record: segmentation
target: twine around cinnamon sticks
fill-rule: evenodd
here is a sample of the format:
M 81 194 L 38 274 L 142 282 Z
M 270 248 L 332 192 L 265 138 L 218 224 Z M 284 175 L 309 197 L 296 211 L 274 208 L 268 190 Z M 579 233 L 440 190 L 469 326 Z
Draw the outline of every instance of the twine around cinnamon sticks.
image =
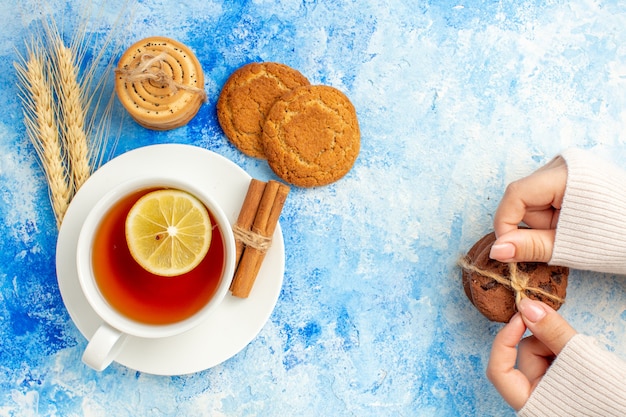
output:
M 515 295 L 515 303 L 518 304 L 522 297 L 527 297 L 526 293 L 533 293 L 547 298 L 560 304 L 564 303 L 564 299 L 541 289 L 542 288 L 532 287 L 528 286 L 528 277 L 520 271 L 516 262 L 508 263 L 509 273 L 509 277 L 503 276 L 485 269 L 479 268 L 472 264 L 469 258 L 466 256 L 460 259 L 458 263 L 466 271 L 478 274 L 491 279 L 511 289 Z
M 236 244 L 236 270 L 230 289 L 233 296 L 244 298 L 248 297 L 253 286 L 267 251 L 270 247 L 273 235 L 289 192 L 290 187 L 277 181 L 271 180 L 266 183 L 256 179 L 252 179 L 237 220 L 233 228 Z

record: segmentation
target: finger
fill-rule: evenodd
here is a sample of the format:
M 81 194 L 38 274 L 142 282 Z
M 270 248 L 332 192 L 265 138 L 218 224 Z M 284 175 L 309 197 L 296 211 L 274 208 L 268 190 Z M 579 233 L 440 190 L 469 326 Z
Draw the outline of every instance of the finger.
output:
M 552 352 L 556 355 L 558 355 L 571 338 L 577 333 L 575 329 L 568 324 L 556 311 L 544 303 L 528 298 L 523 298 L 518 304 L 518 309 L 526 325 L 536 338 L 540 341 Z
M 495 214 L 494 221 L 494 229 L 498 237 L 517 228 L 530 210 L 539 211 L 553 209 L 560 209 L 562 202 L 567 176 L 567 171 L 565 165 L 553 163 L 552 165 L 536 171 L 529 176 L 516 181 L 508 185 Z
M 560 210 L 550 207 L 551 208 L 538 210 L 534 209 L 529 209 L 523 217 L 522 222 L 530 228 L 535 229 L 545 229 L 543 230 L 555 229 L 557 225 L 559 216 L 560 214 Z
M 520 314 L 516 314 L 511 319 L 498 333 L 494 339 L 491 352 L 489 364 L 487 369 L 490 374 L 500 374 L 505 373 L 514 368 L 517 360 L 517 346 L 526 330 L 526 326 L 521 318 Z
M 499 237 L 494 243 L 490 251 L 490 257 L 501 262 L 548 262 L 552 256 L 556 231 L 552 229 L 548 230 L 540 229 L 516 229 Z
M 525 404 L 530 394 L 530 384 L 528 380 L 522 372 L 515 368 L 517 357 L 517 345 L 525 332 L 526 327 L 519 314 L 516 314 L 507 325 L 503 327 L 494 339 L 490 357 L 486 372 L 488 378 L 506 402 L 518 411 Z
M 518 359 L 517 366 L 520 371 L 527 377 L 533 388 L 543 376 L 555 357 L 554 353 L 544 344 L 533 335 L 522 340 L 518 347 Z

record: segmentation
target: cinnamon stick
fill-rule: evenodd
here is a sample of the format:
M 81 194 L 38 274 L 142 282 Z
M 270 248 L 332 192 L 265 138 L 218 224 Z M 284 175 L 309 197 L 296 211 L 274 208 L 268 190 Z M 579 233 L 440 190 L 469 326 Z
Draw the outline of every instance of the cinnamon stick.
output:
M 254 234 L 266 239 L 271 239 L 277 226 L 280 215 L 290 189 L 288 186 L 277 181 L 271 180 L 266 184 L 251 230 Z M 230 288 L 233 295 L 242 298 L 247 298 L 249 295 L 260 269 L 266 253 L 266 249 L 252 245 L 246 245 L 244 249 L 232 283 Z
M 253 178 L 250 182 L 242 207 L 235 225 L 235 229 L 244 230 L 250 230 L 258 209 L 265 187 L 265 182 Z M 242 239 L 236 239 L 236 250 L 235 267 L 237 267 L 240 261 L 244 247 L 244 243 Z

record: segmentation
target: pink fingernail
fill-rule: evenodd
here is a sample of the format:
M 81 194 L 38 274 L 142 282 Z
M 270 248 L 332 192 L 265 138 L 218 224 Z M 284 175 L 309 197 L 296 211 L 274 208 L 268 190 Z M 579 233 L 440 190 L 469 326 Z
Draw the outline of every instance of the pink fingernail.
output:
M 515 253 L 516 249 L 512 243 L 503 243 L 501 244 L 495 244 L 491 247 L 490 254 L 490 258 L 501 261 L 509 260 L 515 257 Z
M 547 313 L 543 307 L 536 301 L 528 298 L 522 298 L 518 304 L 518 308 L 520 312 L 525 318 L 534 323 L 536 323 L 545 317 Z

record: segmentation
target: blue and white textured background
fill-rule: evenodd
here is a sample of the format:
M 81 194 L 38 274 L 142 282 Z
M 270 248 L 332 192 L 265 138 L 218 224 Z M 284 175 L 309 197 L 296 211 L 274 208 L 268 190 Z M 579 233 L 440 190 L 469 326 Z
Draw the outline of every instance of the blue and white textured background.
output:
M 86 342 L 69 318 L 59 294 L 54 268 L 56 227 L 48 202 L 46 183 L 24 134 L 13 62 L 46 10 L 51 10 L 66 35 L 75 32 L 84 4 L 79 1 L 0 1 L 0 85 L 3 103 L 0 124 L 0 416 L 56 415 L 61 416 L 403 416 L 514 415 L 484 377 L 489 347 L 499 325 L 489 323 L 465 300 L 455 260 L 491 227 L 492 216 L 506 183 L 529 173 L 568 146 L 587 147 L 626 165 L 626 3 L 617 0 L 427 1 L 392 0 L 326 1 L 255 0 L 250 2 L 193 0 L 140 0 L 130 5 L 124 25 L 115 24 L 124 1 L 109 1 L 105 12 L 94 13 L 87 33 L 112 34 L 122 46 L 151 35 L 171 36 L 192 47 L 205 69 L 209 101 L 188 126 L 169 132 L 148 132 L 126 118 L 116 154 L 152 143 L 189 143 L 212 150 L 232 160 L 254 176 L 266 180 L 273 176 L 265 162 L 245 157 L 228 143 L 217 124 L 214 107 L 221 87 L 232 70 L 251 61 L 279 61 L 297 68 L 314 83 L 330 84 L 344 91 L 355 104 L 362 129 L 362 152 L 350 175 L 333 185 L 316 189 L 293 189 L 281 219 L 287 248 L 285 284 L 273 315 L 258 337 L 241 353 L 215 368 L 187 376 L 161 377 L 139 373 L 116 364 L 100 374 L 87 369 L 79 360 Z M 574 271 L 563 313 L 580 331 L 592 334 L 623 356 L 626 351 L 626 278 Z

